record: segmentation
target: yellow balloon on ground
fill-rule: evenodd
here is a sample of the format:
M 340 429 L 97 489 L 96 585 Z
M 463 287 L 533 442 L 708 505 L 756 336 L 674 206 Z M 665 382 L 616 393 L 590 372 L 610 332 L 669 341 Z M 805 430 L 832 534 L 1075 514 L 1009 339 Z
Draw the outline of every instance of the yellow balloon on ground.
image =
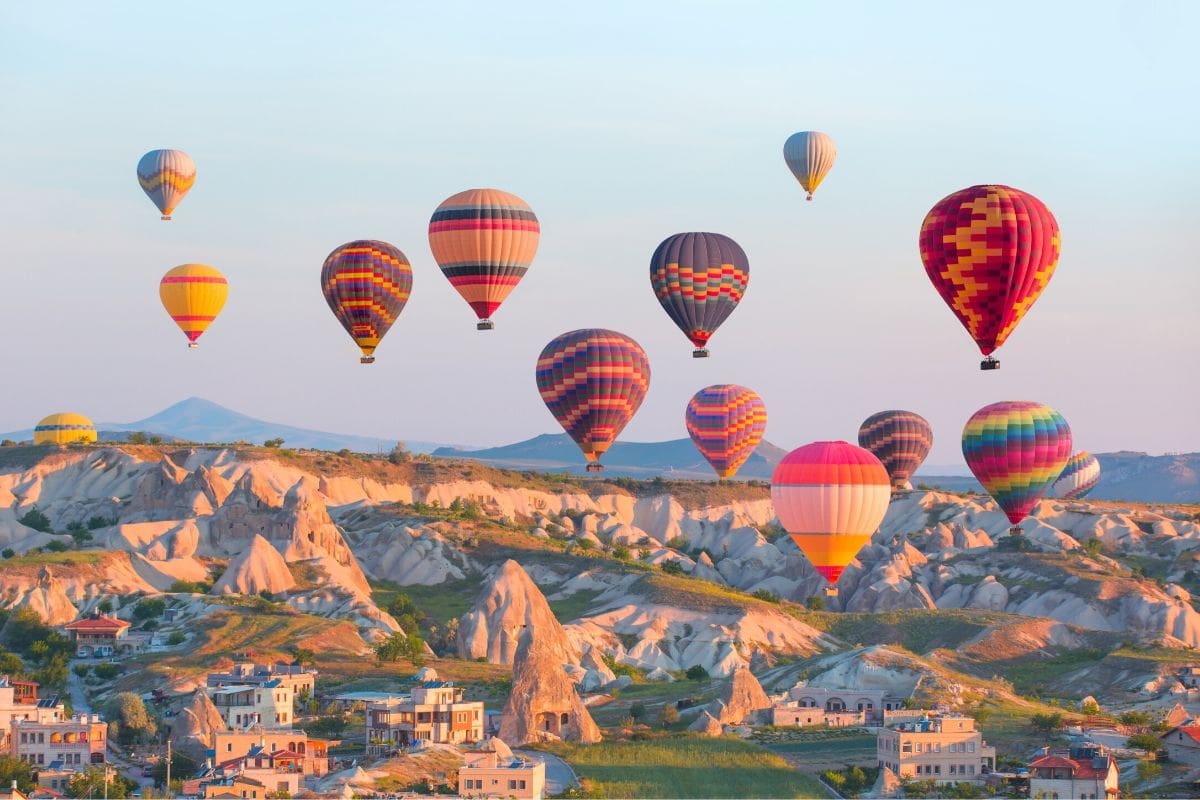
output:
M 188 339 L 188 348 L 197 348 L 197 341 L 220 312 L 226 301 L 228 293 L 227 280 L 218 270 L 208 265 L 192 263 L 178 266 L 168 271 L 160 282 L 160 298 L 164 307 Z
M 39 422 L 34 430 L 33 441 L 35 445 L 62 445 L 80 442 L 92 443 L 97 441 L 97 433 L 94 425 L 90 419 L 82 415 L 71 413 L 57 413 L 46 417 Z

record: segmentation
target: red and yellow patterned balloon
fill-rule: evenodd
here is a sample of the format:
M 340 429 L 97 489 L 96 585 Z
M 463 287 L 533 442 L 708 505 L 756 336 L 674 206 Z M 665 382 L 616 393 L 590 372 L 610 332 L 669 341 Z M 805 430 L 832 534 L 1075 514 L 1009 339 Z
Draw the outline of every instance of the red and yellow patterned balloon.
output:
M 983 369 L 994 369 L 999 364 L 990 354 L 1002 345 L 1047 286 L 1060 256 L 1060 231 L 1054 216 L 1039 199 L 1019 190 L 1001 185 L 976 185 L 954 193 L 935 204 L 923 222 L 919 244 L 922 259 L 931 282 L 988 359 L 981 364 Z

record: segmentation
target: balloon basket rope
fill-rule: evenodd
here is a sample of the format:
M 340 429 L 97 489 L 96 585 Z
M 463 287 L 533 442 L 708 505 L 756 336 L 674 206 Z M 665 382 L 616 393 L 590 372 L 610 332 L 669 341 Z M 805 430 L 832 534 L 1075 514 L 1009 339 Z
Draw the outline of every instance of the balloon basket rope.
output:
M 493 330 L 495 326 L 493 321 L 489 319 L 483 319 L 477 323 L 477 330 Z
M 981 362 L 980 369 L 986 371 L 995 370 L 1000 368 L 1000 361 L 990 356 Z
M 709 352 L 707 348 L 696 348 L 693 352 L 692 356 L 697 359 L 701 358 L 705 358 L 709 357 Z
M 604 468 L 602 464 L 596 463 L 588 463 L 585 469 L 589 472 L 601 472 Z

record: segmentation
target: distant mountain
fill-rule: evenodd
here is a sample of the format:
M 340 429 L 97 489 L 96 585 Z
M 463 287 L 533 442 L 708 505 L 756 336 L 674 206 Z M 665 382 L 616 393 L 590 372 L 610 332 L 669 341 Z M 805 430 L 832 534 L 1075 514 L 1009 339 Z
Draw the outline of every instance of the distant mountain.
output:
M 132 431 L 160 435 L 167 441 L 178 440 L 200 442 L 229 442 L 244 441 L 259 444 L 269 439 L 282 438 L 288 447 L 310 448 L 336 451 L 345 448 L 357 452 L 373 453 L 390 451 L 398 440 L 317 431 L 255 419 L 202 398 L 192 397 L 175 404 L 147 418 L 129 423 L 101 423 L 97 425 L 102 441 L 124 441 Z M 439 443 L 405 440 L 406 445 L 412 452 L 428 452 L 440 447 Z M 0 435 L 1 439 L 27 440 L 32 438 L 32 428 Z
M 601 460 L 605 467 L 604 474 L 633 477 L 661 476 L 667 478 L 692 479 L 712 479 L 715 474 L 689 438 L 650 443 L 616 442 Z M 544 434 L 528 440 L 504 446 L 471 450 L 448 447 L 438 448 L 431 453 L 436 457 L 471 459 L 506 468 L 548 471 L 564 471 L 574 474 L 585 474 L 585 462 L 575 442 L 565 434 Z M 764 441 L 737 474 L 739 478 L 768 480 L 775 466 L 787 451 Z

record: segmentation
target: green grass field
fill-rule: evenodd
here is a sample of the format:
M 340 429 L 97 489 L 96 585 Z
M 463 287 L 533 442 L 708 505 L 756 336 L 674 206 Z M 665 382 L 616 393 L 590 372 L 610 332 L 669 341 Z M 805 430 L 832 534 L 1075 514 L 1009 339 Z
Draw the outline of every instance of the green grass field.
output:
M 672 736 L 650 740 L 577 745 L 558 743 L 550 749 L 570 763 L 579 775 L 589 796 L 611 798 L 823 798 L 832 796 L 816 779 L 795 770 L 780 756 L 754 743 L 728 737 L 706 738 L 691 736 Z

